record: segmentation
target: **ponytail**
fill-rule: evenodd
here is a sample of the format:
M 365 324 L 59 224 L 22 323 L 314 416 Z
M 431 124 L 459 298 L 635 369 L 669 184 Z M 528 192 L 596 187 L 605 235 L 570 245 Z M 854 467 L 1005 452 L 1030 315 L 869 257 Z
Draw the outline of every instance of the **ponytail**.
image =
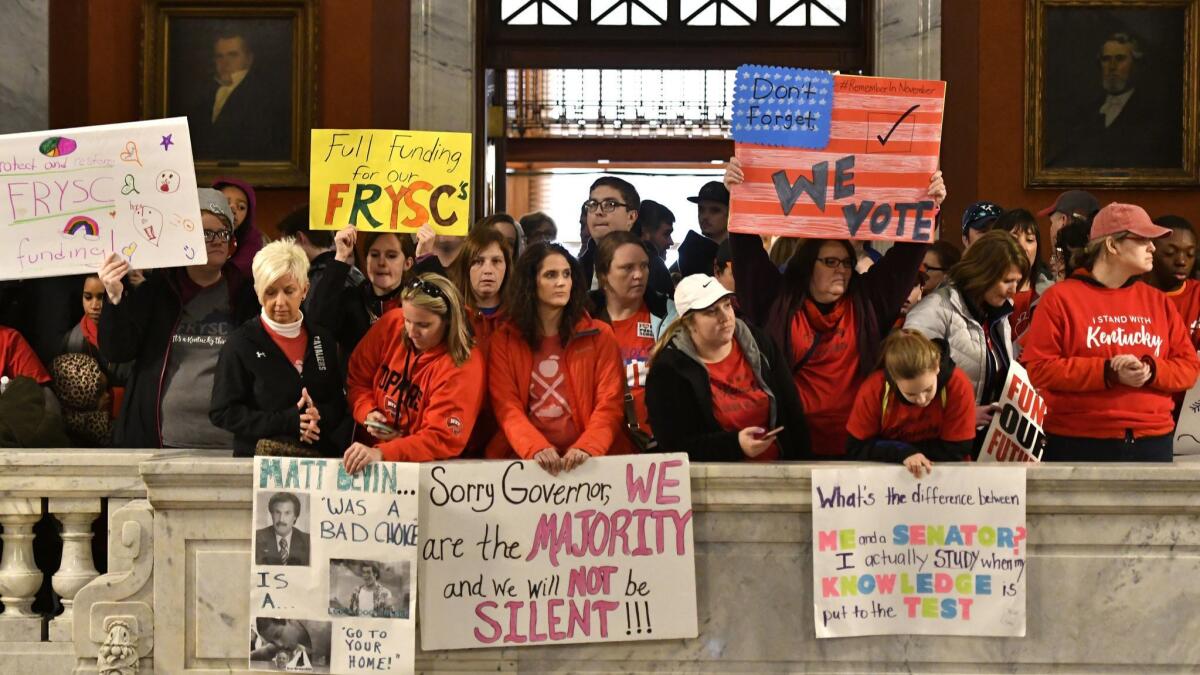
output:
M 652 366 L 662 350 L 673 340 L 675 336 L 687 323 L 687 316 L 678 316 L 664 329 L 662 334 L 654 345 L 651 355 L 650 364 Z

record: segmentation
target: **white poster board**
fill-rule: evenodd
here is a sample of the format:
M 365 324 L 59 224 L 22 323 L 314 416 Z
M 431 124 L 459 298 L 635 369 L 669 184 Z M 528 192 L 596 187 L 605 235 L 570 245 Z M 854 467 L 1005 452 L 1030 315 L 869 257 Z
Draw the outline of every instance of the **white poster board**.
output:
M 993 416 L 978 457 L 978 462 L 1040 462 L 1044 451 L 1045 439 L 1043 425 L 1047 410 L 1047 404 L 1031 384 L 1027 371 L 1018 363 L 1013 361 L 1008 372 L 999 403 L 1000 408 Z
M 418 466 L 410 463 L 372 463 L 354 477 L 345 474 L 340 460 L 261 457 L 255 457 L 250 600 L 250 669 L 269 672 L 360 673 L 414 673 Z
M 463 461 L 423 465 L 421 503 L 421 644 L 423 650 L 454 649 L 689 638 L 698 635 L 689 463 L 686 454 L 651 454 L 647 455 L 593 458 L 571 472 L 552 477 L 532 461 L 491 462 Z
M 818 638 L 890 634 L 1024 636 L 1026 631 L 1025 566 L 1027 550 L 1025 468 L 1014 466 L 951 466 L 941 462 L 924 478 L 918 481 L 901 466 L 812 470 L 813 583 L 815 629 Z
M 0 136 L 0 252 L 0 280 L 95 273 L 108 254 L 117 250 L 137 270 L 203 264 L 207 259 L 201 223 L 191 145 L 186 118 L 177 118 Z

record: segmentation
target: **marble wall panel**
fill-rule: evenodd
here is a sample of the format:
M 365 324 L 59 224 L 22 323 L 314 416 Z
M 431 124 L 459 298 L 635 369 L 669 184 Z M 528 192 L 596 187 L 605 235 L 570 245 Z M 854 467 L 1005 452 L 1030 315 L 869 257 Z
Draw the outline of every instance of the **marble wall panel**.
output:
M 3 0 L 0 9 L 0 134 L 47 129 L 48 107 L 49 0 Z

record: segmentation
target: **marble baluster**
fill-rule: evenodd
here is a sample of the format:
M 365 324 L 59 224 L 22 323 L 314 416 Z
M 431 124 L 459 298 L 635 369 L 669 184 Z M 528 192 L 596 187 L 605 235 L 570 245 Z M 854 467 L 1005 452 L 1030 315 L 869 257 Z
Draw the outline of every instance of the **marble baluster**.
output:
M 74 599 L 77 592 L 98 575 L 92 556 L 92 524 L 101 512 L 101 503 L 99 498 L 50 498 L 49 503 L 50 513 L 62 523 L 62 535 L 63 545 L 61 563 L 58 570 L 52 577 L 52 587 L 61 598 L 64 608 L 64 612 L 50 622 L 50 641 L 55 642 L 72 640 L 72 626 L 74 615 Z
M 0 615 L 0 642 L 37 642 L 41 640 L 41 617 L 32 611 L 31 605 L 43 579 L 43 574 L 37 567 L 33 553 L 33 526 L 40 519 L 42 512 L 41 500 L 37 498 L 10 498 L 0 500 L 0 524 L 2 528 L 3 554 L 0 560 L 0 602 L 4 602 L 4 611 Z

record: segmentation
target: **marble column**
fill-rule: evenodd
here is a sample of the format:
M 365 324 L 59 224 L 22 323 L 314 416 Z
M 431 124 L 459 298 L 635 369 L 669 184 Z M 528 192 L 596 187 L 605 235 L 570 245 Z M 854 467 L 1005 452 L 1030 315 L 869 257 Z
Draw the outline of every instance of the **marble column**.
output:
M 92 557 L 92 523 L 99 516 L 101 509 L 101 500 L 97 498 L 49 498 L 49 509 L 52 515 L 62 523 L 62 534 L 63 546 L 60 566 L 52 578 L 52 587 L 62 600 L 64 611 L 50 622 L 50 640 L 56 642 L 71 641 L 74 615 L 74 599 L 79 590 L 99 575 Z
M 0 134 L 47 129 L 48 124 L 49 0 L 3 0 L 0 24 Z
M 876 4 L 875 29 L 875 75 L 924 79 L 940 79 L 942 12 L 942 0 L 877 0 Z
M 421 130 L 473 132 L 476 108 L 474 97 L 476 9 L 474 0 L 413 0 L 411 4 L 410 128 Z
M 0 617 L 0 642 L 38 642 L 41 637 L 41 617 L 30 609 L 35 595 L 41 585 L 44 575 L 37 567 L 33 553 L 33 525 L 40 519 L 42 512 L 41 500 L 36 498 L 10 498 L 0 500 L 0 524 L 3 528 L 3 553 L 0 559 L 0 602 L 4 602 L 4 610 Z

